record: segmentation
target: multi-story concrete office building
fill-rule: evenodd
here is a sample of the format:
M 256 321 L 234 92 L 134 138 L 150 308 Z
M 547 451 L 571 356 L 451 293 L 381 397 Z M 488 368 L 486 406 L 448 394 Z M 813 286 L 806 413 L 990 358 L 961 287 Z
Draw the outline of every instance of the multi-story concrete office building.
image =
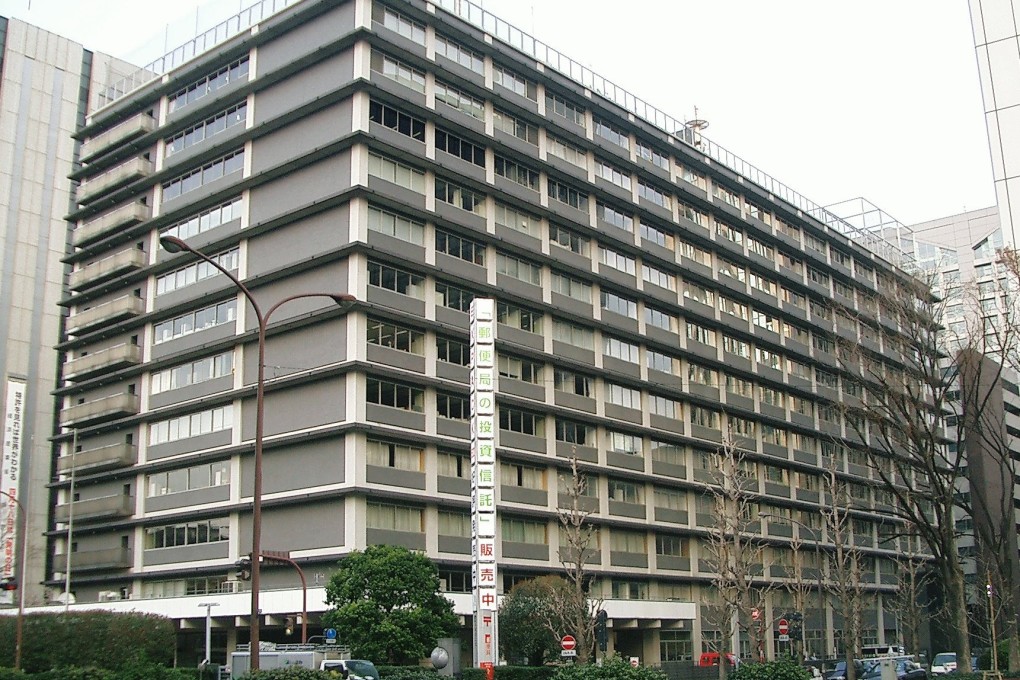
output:
M 18 482 L 6 477 L 1 490 L 18 497 L 25 511 L 27 530 L 25 596 L 27 603 L 43 603 L 47 548 L 45 536 L 53 500 L 45 484 L 49 479 L 53 461 L 51 436 L 55 415 L 53 391 L 62 313 L 58 303 L 62 296 L 66 267 L 60 262 L 68 252 L 66 214 L 71 207 L 72 183 L 68 178 L 77 147 L 72 135 L 85 120 L 87 94 L 94 81 L 106 81 L 121 65 L 107 56 L 85 50 L 81 45 L 18 20 L 0 17 L 0 158 L 0 315 L 0 411 L 3 421 L 0 451 L 5 459 L 4 470 L 19 469 Z M 21 526 L 15 505 L 2 532 Z M 9 534 L 19 544 L 12 554 L 20 554 L 22 537 Z M 14 577 L 20 574 L 20 565 L 12 564 Z M 0 504 L 9 506 L 6 496 Z
M 279 308 L 268 335 L 263 549 L 289 551 L 310 576 L 314 617 L 323 610 L 321 584 L 344 553 L 376 543 L 404 544 L 434 557 L 458 613 L 469 616 L 468 305 L 473 296 L 492 296 L 498 304 L 500 565 L 504 590 L 520 579 L 558 570 L 560 478 L 575 455 L 585 469 L 600 531 L 593 589 L 606 600 L 615 650 L 650 661 L 690 658 L 719 637 L 698 609 L 713 599 L 704 536 L 715 521 L 709 489 L 723 432 L 738 434 L 756 490 L 757 529 L 771 542 L 762 577 L 786 582 L 794 535 L 815 548 L 814 579 L 827 541 L 818 512 L 822 472 L 834 464 L 853 491 L 855 541 L 865 553 L 865 643 L 893 642 L 897 625 L 888 601 L 899 544 L 881 511 L 892 501 L 871 476 L 861 441 L 841 421 L 839 403 L 856 399 L 855 384 L 840 376 L 834 338 L 851 338 L 886 361 L 898 361 L 898 323 L 876 299 L 901 276 L 891 263 L 860 245 L 882 243 L 872 235 L 850 236 L 809 216 L 814 205 L 676 122 L 464 1 L 456 14 L 420 0 L 305 0 L 91 112 L 78 136 L 84 142 L 68 291 L 59 441 L 50 584 L 61 589 L 68 550 L 77 601 L 169 613 L 187 626 L 201 626 L 208 600 L 227 646 L 244 639 L 245 583 L 234 580 L 234 562 L 250 550 L 256 344 L 251 310 L 230 282 L 190 256 L 160 251 L 158 236 L 174 234 L 236 272 L 266 306 L 298 292 L 350 293 L 360 301 L 351 313 L 306 300 Z M 300 594 L 289 569 L 263 568 L 265 637 L 283 640 L 283 619 L 300 611 Z M 808 648 L 819 656 L 832 653 L 842 622 L 832 603 L 817 600 L 805 615 Z M 790 610 L 790 598 L 777 590 L 764 620 Z

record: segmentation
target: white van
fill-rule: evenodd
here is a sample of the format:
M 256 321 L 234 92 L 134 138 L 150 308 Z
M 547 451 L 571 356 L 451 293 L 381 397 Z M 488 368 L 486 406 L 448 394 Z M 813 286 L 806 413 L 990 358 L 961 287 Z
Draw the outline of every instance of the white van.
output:
M 378 671 L 371 661 L 363 660 L 323 660 L 320 665 L 320 670 L 331 672 L 343 677 L 346 680 L 381 680 Z
M 930 669 L 930 674 L 934 676 L 947 674 L 957 670 L 957 657 L 955 652 L 944 652 L 936 654 L 932 661 Z

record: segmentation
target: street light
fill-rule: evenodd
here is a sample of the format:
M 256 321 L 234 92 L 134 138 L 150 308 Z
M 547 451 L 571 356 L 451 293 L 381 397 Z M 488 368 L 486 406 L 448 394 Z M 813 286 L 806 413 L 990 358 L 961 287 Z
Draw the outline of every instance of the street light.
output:
M 212 622 L 211 618 L 211 608 L 216 606 L 220 603 L 213 602 L 209 603 L 199 603 L 198 607 L 206 607 L 205 644 L 205 656 L 201 666 L 203 669 L 211 663 L 211 626 Z
M 291 295 L 275 303 L 264 313 L 250 290 L 232 273 L 218 262 L 195 249 L 179 238 L 169 235 L 162 235 L 159 240 L 162 247 L 169 253 L 188 252 L 203 260 L 221 272 L 241 291 L 253 308 L 258 322 L 258 368 L 256 392 L 256 419 L 254 449 L 254 482 L 252 508 L 252 529 L 251 602 L 250 625 L 251 671 L 259 670 L 259 605 L 260 583 L 261 525 L 262 462 L 264 419 L 265 365 L 266 332 L 269 319 L 275 310 L 288 302 L 298 299 L 318 297 L 330 298 L 345 312 L 349 311 L 358 300 L 351 294 L 309 293 Z
M 27 516 L 20 501 L 8 492 L 0 490 L 0 495 L 8 499 L 17 506 L 21 527 L 21 540 L 19 560 L 18 593 L 19 600 L 16 624 L 15 651 L 15 661 L 14 668 L 20 671 L 23 642 L 23 628 L 25 593 L 26 559 L 28 538 L 27 529 Z

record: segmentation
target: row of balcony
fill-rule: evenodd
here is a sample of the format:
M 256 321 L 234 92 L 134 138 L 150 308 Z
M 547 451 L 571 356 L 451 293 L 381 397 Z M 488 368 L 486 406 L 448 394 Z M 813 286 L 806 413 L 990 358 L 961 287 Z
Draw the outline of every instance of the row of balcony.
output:
M 68 523 L 72 518 L 72 508 L 74 523 L 112 519 L 131 516 L 134 512 L 134 497 L 129 495 L 112 495 L 109 496 L 56 505 L 54 517 L 55 521 L 61 523 Z
M 119 229 L 126 228 L 148 219 L 151 215 L 150 207 L 138 201 L 134 201 L 120 206 L 110 211 L 101 214 L 89 221 L 83 223 L 72 231 L 72 242 L 74 246 L 79 247 L 89 242 L 100 238 Z
M 79 335 L 86 331 L 97 327 L 140 315 L 144 312 L 145 303 L 143 299 L 134 295 L 126 295 L 94 307 L 83 309 L 68 317 L 67 324 L 67 333 L 71 335 Z
M 63 372 L 66 379 L 77 381 L 84 380 L 101 373 L 137 365 L 141 362 L 141 348 L 136 345 L 124 343 L 89 354 L 83 355 L 65 362 Z
M 60 424 L 64 427 L 80 427 L 84 425 L 91 425 L 115 419 L 139 414 L 140 401 L 138 396 L 133 394 L 115 394 L 79 404 L 63 409 L 60 414 Z
M 156 119 L 147 112 L 142 112 L 97 135 L 86 140 L 81 146 L 80 155 L 81 161 L 87 163 L 113 147 L 152 131 L 156 128 Z
M 154 170 L 154 166 L 151 160 L 139 156 L 131 159 L 92 178 L 80 186 L 78 199 L 80 203 L 88 203 L 111 191 L 132 181 L 146 177 L 152 174 Z
M 57 461 L 57 474 L 90 473 L 134 465 L 137 460 L 137 450 L 134 445 L 126 443 L 117 443 L 78 452 L 71 455 L 60 456 Z
M 142 268 L 146 263 L 146 253 L 136 248 L 130 248 L 91 263 L 87 266 L 72 272 L 69 277 L 69 286 L 71 290 L 79 291 L 85 288 L 124 273 Z

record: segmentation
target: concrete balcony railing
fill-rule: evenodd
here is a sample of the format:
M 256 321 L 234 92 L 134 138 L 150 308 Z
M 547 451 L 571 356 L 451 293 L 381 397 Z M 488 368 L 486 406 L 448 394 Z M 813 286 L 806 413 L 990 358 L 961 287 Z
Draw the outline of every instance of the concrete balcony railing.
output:
M 92 220 L 79 225 L 72 233 L 72 245 L 79 246 L 119 229 L 128 227 L 148 219 L 152 213 L 147 205 L 137 202 L 133 202 L 121 206 L 111 211 L 102 214 Z
M 134 465 L 137 459 L 137 450 L 135 446 L 127 443 L 118 443 L 63 456 L 57 459 L 57 468 L 58 474 L 69 474 L 72 470 L 76 473 L 89 473 Z
M 65 362 L 63 371 L 65 379 L 76 380 L 81 380 L 101 372 L 136 365 L 141 362 L 141 348 L 136 345 L 125 343 L 88 354 Z
M 94 262 L 83 268 L 71 272 L 69 279 L 69 286 L 71 290 L 80 290 L 123 273 L 140 268 L 146 264 L 146 253 L 136 248 L 129 248 L 113 255 Z
M 82 145 L 80 155 L 81 161 L 86 163 L 114 145 L 142 135 L 155 129 L 155 118 L 143 112 L 85 141 Z
M 75 405 L 64 409 L 60 412 L 60 425 L 67 427 L 79 427 L 85 424 L 91 424 L 137 414 L 139 410 L 139 396 L 130 394 L 118 394 Z
M 115 548 L 85 551 L 71 552 L 71 568 L 72 574 L 88 570 L 113 569 L 124 569 L 132 566 L 131 552 L 127 549 L 119 547 Z M 67 554 L 57 554 L 54 558 L 54 565 L 58 570 L 65 568 Z
M 77 335 L 90 328 L 139 315 L 144 311 L 144 301 L 140 298 L 133 295 L 127 295 L 88 309 L 82 310 L 70 316 L 67 322 L 67 334 Z
M 135 157 L 90 179 L 79 187 L 78 203 L 87 203 L 117 187 L 137 179 L 148 176 L 153 172 L 153 165 L 151 161 L 141 157 Z
M 67 523 L 71 518 L 71 510 L 73 505 L 73 519 L 75 523 L 82 522 L 96 521 L 131 516 L 134 511 L 134 497 L 126 495 L 112 495 L 105 497 L 76 501 L 72 504 L 57 505 L 54 510 L 54 518 L 56 522 Z

